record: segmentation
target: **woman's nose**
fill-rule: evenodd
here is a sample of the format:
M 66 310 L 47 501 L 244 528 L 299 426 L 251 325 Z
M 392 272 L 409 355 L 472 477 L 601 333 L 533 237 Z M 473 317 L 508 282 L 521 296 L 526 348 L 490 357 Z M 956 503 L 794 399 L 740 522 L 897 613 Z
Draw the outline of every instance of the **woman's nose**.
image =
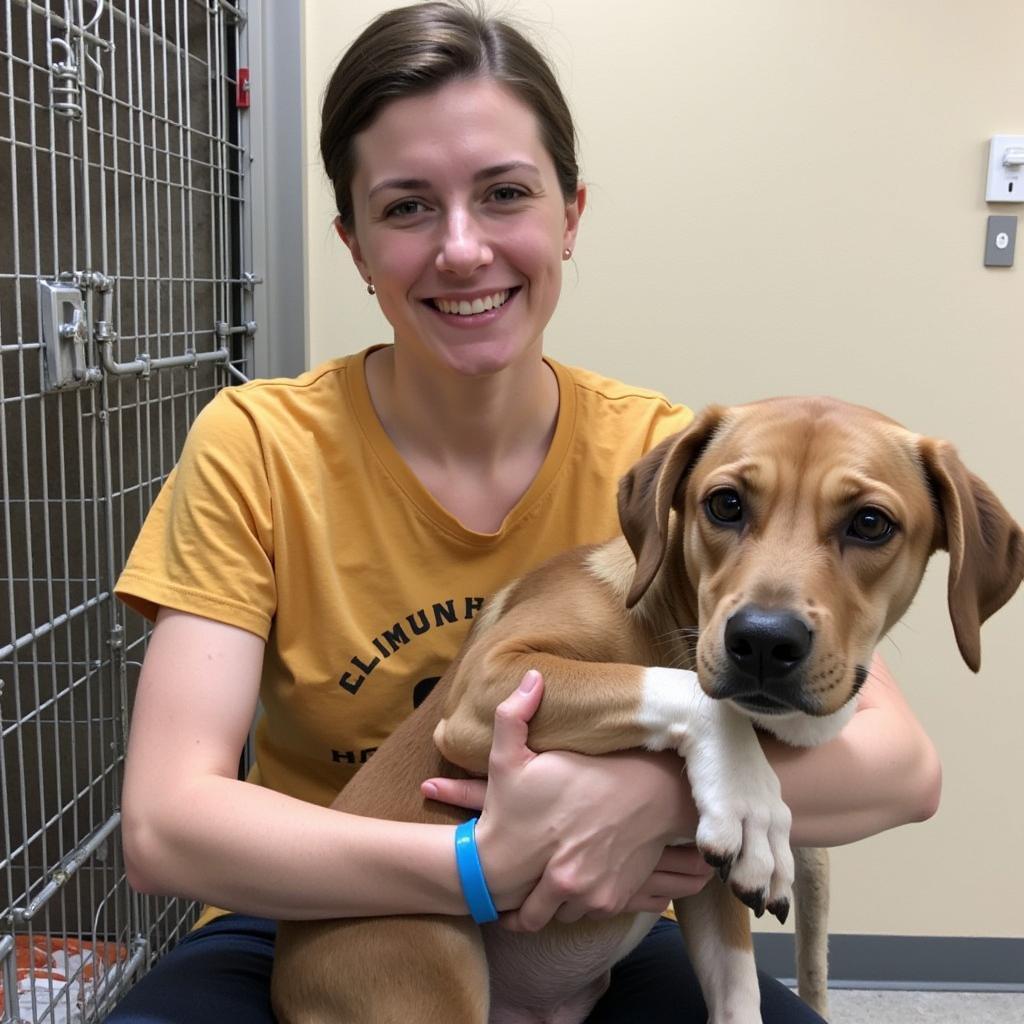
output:
M 467 210 L 460 208 L 452 211 L 445 220 L 444 231 L 436 260 L 438 270 L 455 274 L 459 276 L 469 276 L 479 268 L 490 263 L 493 257 L 491 249 L 483 235 L 481 227 Z

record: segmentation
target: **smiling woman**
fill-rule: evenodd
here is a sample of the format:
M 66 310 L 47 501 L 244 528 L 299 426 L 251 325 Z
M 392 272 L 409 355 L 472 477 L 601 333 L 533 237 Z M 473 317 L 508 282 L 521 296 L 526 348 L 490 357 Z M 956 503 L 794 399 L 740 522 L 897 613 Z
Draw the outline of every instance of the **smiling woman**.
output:
M 333 359 L 295 379 L 256 382 L 220 393 L 200 416 L 117 585 L 120 597 L 157 622 L 143 668 L 133 717 L 123 802 L 125 850 L 131 881 L 141 890 L 183 893 L 211 904 L 203 925 L 139 985 L 109 1021 L 272 1021 L 269 984 L 276 920 L 434 914 L 465 920 L 468 911 L 455 861 L 455 825 L 387 821 L 329 809 L 334 796 L 410 714 L 455 658 L 474 620 L 489 613 L 486 600 L 523 572 L 576 545 L 604 542 L 619 532 L 615 487 L 636 460 L 693 419 L 689 410 L 658 394 L 545 358 L 544 339 L 586 204 L 569 110 L 545 59 L 519 32 L 460 3 L 435 2 L 388 11 L 369 25 L 340 60 L 324 97 L 320 150 L 337 199 L 336 229 L 388 321 L 394 342 Z M 555 751 L 534 756 L 525 745 L 526 723 L 542 689 L 531 672 L 494 732 L 507 757 L 491 763 L 486 795 L 436 778 L 429 783 L 459 821 L 483 802 L 476 836 L 485 883 L 508 925 L 531 928 L 625 909 L 658 913 L 669 900 L 701 891 L 710 873 L 694 850 L 670 845 L 696 829 L 695 810 L 677 756 L 631 751 L 599 759 Z M 931 747 L 884 674 L 862 693 L 872 724 L 836 750 L 771 755 L 794 813 L 794 834 L 814 844 L 850 837 L 847 812 L 855 806 L 861 835 L 929 812 L 937 783 Z M 660 924 L 611 972 L 583 978 L 559 1020 L 661 1022 L 705 1013 L 675 925 Z M 780 984 L 760 979 L 765 1021 L 819 1020 Z M 265 711 L 256 733 L 256 771 L 246 784 L 233 775 L 258 700 Z M 390 990 L 402 966 L 386 964 L 369 986 Z M 884 794 L 884 806 L 864 810 L 865 794 Z M 452 609 L 425 628 L 426 609 Z
M 394 330 L 395 349 L 373 360 L 394 362 L 382 372 L 392 377 L 394 390 L 371 387 L 375 406 L 387 418 L 390 404 L 407 406 L 401 390 L 425 372 L 449 371 L 471 377 L 511 370 L 523 393 L 535 390 L 544 395 L 551 420 L 557 404 L 552 375 L 540 359 L 543 331 L 559 299 L 563 253 L 573 248 L 586 189 L 579 184 L 568 201 L 562 194 L 553 160 L 542 143 L 536 117 L 507 87 L 485 77 L 445 84 L 434 91 L 385 106 L 373 123 L 354 138 L 356 169 L 351 182 L 351 226 L 347 229 L 340 213 L 335 223 L 363 278 L 374 285 L 381 308 Z

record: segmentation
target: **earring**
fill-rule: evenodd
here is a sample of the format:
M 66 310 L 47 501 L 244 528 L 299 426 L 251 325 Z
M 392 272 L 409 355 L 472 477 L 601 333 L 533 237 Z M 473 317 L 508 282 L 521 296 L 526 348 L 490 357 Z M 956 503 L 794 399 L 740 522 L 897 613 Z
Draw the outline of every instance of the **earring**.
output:
M 372 281 L 367 281 L 367 293 L 372 296 L 376 294 L 376 290 L 374 285 L 373 285 Z
M 568 261 L 572 256 L 572 249 L 567 247 L 563 251 L 562 257 L 564 261 Z

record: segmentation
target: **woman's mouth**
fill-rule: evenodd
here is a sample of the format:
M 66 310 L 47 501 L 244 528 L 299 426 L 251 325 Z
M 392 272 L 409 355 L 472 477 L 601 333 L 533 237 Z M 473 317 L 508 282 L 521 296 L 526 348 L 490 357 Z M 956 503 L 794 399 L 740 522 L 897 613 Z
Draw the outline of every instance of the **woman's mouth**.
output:
M 442 314 L 455 317 L 470 317 L 493 311 L 502 307 L 520 289 L 519 288 L 505 289 L 471 299 L 459 299 L 437 298 L 426 300 L 429 305 Z

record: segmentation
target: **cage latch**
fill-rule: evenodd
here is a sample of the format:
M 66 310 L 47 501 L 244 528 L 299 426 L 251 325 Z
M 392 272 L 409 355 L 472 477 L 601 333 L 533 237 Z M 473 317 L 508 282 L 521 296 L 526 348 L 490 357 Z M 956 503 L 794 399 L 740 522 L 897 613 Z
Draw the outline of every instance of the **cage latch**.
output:
M 80 287 L 76 281 L 61 279 L 55 281 L 39 280 L 39 305 L 42 321 L 43 336 L 44 390 L 53 391 L 77 388 L 100 380 L 102 375 L 98 369 L 88 366 L 87 358 L 89 334 L 87 317 Z

